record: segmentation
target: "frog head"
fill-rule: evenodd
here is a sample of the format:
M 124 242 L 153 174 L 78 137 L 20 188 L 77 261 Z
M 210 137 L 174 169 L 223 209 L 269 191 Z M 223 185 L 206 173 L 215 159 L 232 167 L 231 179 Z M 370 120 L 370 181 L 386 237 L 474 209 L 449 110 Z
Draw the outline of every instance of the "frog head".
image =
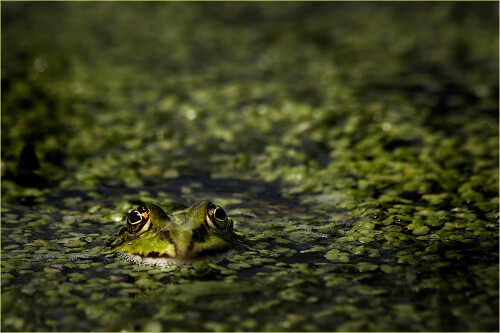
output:
M 117 238 L 109 245 L 116 251 L 130 258 L 141 259 L 167 259 L 171 262 L 187 262 L 201 257 L 216 256 L 234 248 L 239 248 L 244 245 L 243 238 L 234 232 L 232 219 L 228 217 L 223 208 L 211 202 L 202 202 L 193 205 L 186 210 L 176 214 L 168 215 L 157 205 L 148 203 L 142 204 L 130 212 L 127 217 L 127 226 L 121 230 Z

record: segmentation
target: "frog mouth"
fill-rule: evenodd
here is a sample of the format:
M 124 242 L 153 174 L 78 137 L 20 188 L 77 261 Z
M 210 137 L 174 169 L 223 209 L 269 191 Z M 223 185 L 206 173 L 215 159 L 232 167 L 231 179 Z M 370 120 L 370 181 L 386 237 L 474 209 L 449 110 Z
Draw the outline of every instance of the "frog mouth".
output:
M 235 254 L 237 251 L 234 249 L 229 249 L 225 251 L 208 251 L 202 256 L 197 256 L 194 258 L 187 258 L 171 257 L 167 255 L 163 255 L 156 252 L 151 252 L 144 256 L 140 255 L 123 252 L 117 254 L 124 259 L 128 260 L 140 265 L 145 265 L 161 267 L 180 266 L 189 266 L 200 260 L 216 263 L 228 258 Z
M 221 248 L 211 248 L 202 250 L 195 253 L 185 253 L 178 256 L 177 251 L 175 256 L 171 256 L 166 253 L 161 253 L 157 251 L 151 251 L 144 254 L 136 254 L 142 258 L 163 259 L 170 259 L 178 261 L 188 261 L 214 257 L 220 256 L 232 250 L 240 249 L 239 247 L 232 245 L 234 246 L 229 246 Z

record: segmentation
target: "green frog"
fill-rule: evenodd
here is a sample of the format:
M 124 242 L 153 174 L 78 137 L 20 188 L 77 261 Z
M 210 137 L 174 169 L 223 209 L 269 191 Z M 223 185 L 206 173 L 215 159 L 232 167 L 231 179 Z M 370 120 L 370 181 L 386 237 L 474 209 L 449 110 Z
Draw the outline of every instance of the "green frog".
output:
M 127 219 L 127 225 L 119 233 L 116 240 L 110 243 L 110 247 L 124 257 L 140 263 L 159 265 L 175 263 L 189 263 L 199 258 L 220 258 L 232 250 L 244 248 L 246 242 L 243 237 L 236 234 L 233 229 L 233 220 L 226 213 L 222 207 L 211 202 L 200 202 L 179 213 L 173 214 L 167 214 L 157 205 L 149 203 L 142 204 L 129 213 Z

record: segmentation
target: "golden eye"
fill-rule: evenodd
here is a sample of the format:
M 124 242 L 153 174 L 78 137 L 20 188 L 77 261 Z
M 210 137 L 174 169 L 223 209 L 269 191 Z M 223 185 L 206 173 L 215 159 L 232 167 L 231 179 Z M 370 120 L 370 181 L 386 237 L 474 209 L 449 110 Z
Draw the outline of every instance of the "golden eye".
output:
M 149 220 L 150 215 L 148 210 L 145 205 L 141 205 L 134 210 L 128 215 L 127 222 L 127 228 L 129 233 L 135 234 L 139 233 L 140 234 L 148 230 L 150 225 Z
M 133 224 L 140 222 L 142 220 L 142 216 L 136 211 L 134 211 L 130 213 L 129 217 L 129 221 L 132 225 Z
M 220 207 L 217 207 L 214 212 L 214 216 L 217 220 L 222 221 L 224 221 L 226 218 L 226 214 L 224 210 Z
M 216 228 L 221 229 L 225 228 L 227 217 L 226 213 L 225 212 L 221 207 L 210 202 L 207 205 L 207 222 L 211 225 L 215 226 Z

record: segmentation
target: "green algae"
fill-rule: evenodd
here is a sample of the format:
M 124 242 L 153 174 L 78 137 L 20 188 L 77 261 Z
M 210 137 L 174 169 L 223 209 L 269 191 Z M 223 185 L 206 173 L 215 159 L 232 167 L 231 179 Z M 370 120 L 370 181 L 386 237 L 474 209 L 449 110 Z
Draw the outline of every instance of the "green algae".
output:
M 112 3 L 50 4 L 30 9 L 23 3 L 2 3 L 2 331 L 164 331 L 336 331 L 498 331 L 498 5 L 464 3 L 406 4 L 265 4 L 128 3 L 119 7 Z M 156 202 L 175 211 L 207 198 L 227 208 L 240 234 L 252 241 L 252 247 L 215 263 L 204 259 L 189 266 L 141 267 L 105 252 L 105 245 L 123 225 L 125 215 L 140 201 Z M 34 154 L 22 153 L 28 142 L 33 145 Z

